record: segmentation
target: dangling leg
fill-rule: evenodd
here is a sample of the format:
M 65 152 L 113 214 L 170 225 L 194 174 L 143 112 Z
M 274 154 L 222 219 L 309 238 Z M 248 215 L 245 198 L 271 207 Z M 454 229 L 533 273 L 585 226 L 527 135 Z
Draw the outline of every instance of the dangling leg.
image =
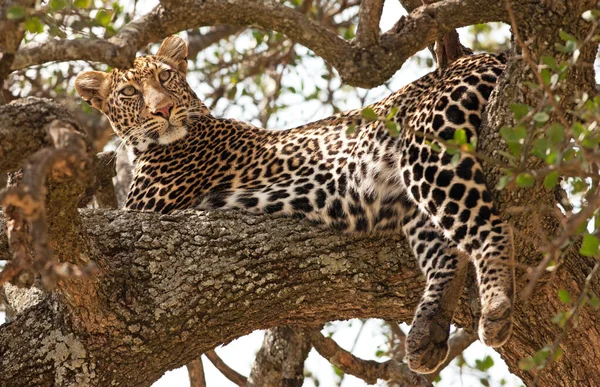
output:
M 408 364 L 411 370 L 421 373 L 432 373 L 446 359 L 448 352 L 448 341 L 450 326 L 459 298 L 463 288 L 467 270 L 468 258 L 463 252 L 461 257 L 456 245 L 452 242 L 446 239 L 440 229 L 433 224 L 429 217 L 410 204 L 403 219 L 403 229 L 426 279 L 426 289 L 416 310 L 406 344 L 406 349 Z
M 469 254 L 475 265 L 476 269 L 482 308 L 482 313 L 479 325 L 479 337 L 487 346 L 498 347 L 505 343 L 509 337 L 512 329 L 512 315 L 514 299 L 514 270 L 512 261 L 512 245 L 507 227 L 500 218 L 492 202 L 492 197 L 485 184 L 480 163 L 471 155 L 462 153 L 456 166 L 450 162 L 451 157 L 445 151 L 439 152 L 427 151 L 428 155 L 424 162 L 411 165 L 408 161 L 411 154 L 405 153 L 402 168 L 403 179 L 410 197 L 420 210 L 428 214 L 434 223 L 443 230 L 443 235 L 450 239 L 463 251 Z

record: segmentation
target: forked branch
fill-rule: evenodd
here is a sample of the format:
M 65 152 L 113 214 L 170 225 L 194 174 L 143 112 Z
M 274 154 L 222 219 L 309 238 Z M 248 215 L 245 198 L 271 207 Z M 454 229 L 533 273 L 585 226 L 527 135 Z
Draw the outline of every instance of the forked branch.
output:
M 118 34 L 109 39 L 75 39 L 51 40 L 43 44 L 31 43 L 21 47 L 15 56 L 12 69 L 16 70 L 53 61 L 84 60 L 102 62 L 115 67 L 128 66 L 133 60 L 137 51 L 148 44 L 180 31 L 205 26 L 221 25 L 254 26 L 283 33 L 293 40 L 309 48 L 335 68 L 347 84 L 363 87 L 373 87 L 384 82 L 397 71 L 408 58 L 446 33 L 456 28 L 473 24 L 507 19 L 506 11 L 501 2 L 490 2 L 483 0 L 449 0 L 420 7 L 406 17 L 401 18 L 391 30 L 379 36 L 378 25 L 382 0 L 367 1 L 360 11 L 360 22 L 356 43 L 351 43 L 308 17 L 299 10 L 293 9 L 273 0 L 261 1 L 240 0 L 170 1 L 165 0 L 145 16 L 126 25 Z

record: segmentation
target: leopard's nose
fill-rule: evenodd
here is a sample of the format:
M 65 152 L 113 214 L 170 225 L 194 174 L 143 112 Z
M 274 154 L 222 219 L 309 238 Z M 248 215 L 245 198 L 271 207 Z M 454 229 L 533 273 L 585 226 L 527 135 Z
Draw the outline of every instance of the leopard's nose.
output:
M 170 115 L 173 105 L 171 102 L 163 107 L 156 109 L 151 110 L 151 114 L 163 117 L 163 118 L 168 119 Z

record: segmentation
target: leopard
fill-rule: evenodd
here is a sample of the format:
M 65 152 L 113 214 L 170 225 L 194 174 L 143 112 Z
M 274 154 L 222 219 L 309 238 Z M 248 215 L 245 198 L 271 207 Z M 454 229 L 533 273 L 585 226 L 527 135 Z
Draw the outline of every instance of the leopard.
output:
M 254 213 L 295 216 L 339 230 L 352 233 L 404 233 L 425 278 L 425 290 L 416 309 L 406 341 L 406 362 L 411 370 L 422 374 L 433 373 L 448 357 L 450 328 L 466 279 L 468 262 L 474 265 L 481 307 L 477 329 L 480 340 L 490 347 L 501 347 L 511 336 L 514 305 L 514 272 L 512 238 L 508 225 L 502 220 L 486 183 L 482 166 L 474 152 L 457 152 L 450 144 L 458 130 L 462 130 L 470 144 L 476 141 L 487 102 L 506 66 L 507 58 L 499 54 L 478 54 L 465 56 L 420 78 L 368 107 L 379 119 L 367 118 L 364 109 L 349 110 L 302 126 L 283 130 L 264 129 L 239 120 L 215 117 L 187 82 L 187 45 L 181 37 L 171 36 L 164 40 L 156 54 L 136 57 L 131 68 L 113 68 L 110 72 L 90 71 L 82 73 L 75 80 L 76 91 L 87 103 L 104 114 L 134 158 L 134 176 L 125 205 L 126 210 L 166 213 L 187 208 L 206 210 L 236 209 Z M 389 121 L 396 125 L 397 133 L 390 132 Z

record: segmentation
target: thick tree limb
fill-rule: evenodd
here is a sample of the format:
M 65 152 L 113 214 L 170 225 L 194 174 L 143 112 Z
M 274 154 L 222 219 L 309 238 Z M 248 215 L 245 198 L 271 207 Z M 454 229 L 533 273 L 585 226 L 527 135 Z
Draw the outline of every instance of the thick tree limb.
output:
M 363 87 L 371 87 L 381 84 L 397 71 L 408 58 L 421 49 L 428 46 L 452 29 L 477 23 L 506 20 L 506 11 L 501 2 L 490 2 L 483 0 L 449 0 L 421 7 L 402 19 L 389 31 L 378 37 L 379 44 L 364 47 L 359 45 L 374 40 L 374 21 L 378 10 L 363 10 L 361 18 L 364 22 L 357 40 L 360 44 L 354 45 L 310 19 L 300 12 L 272 0 L 264 1 L 234 0 L 224 1 L 216 0 L 164 1 L 145 16 L 128 24 L 125 28 L 109 40 L 95 39 L 53 40 L 42 44 L 32 44 L 21 47 L 15 57 L 12 70 L 20 69 L 50 61 L 85 60 L 103 62 L 115 67 L 129 66 L 134 59 L 136 51 L 151 43 L 179 31 L 204 26 L 223 24 L 244 26 L 251 25 L 284 33 L 291 39 L 311 49 L 335 68 L 347 83 Z
M 89 385 L 107 385 L 109 380 L 119 380 L 128 385 L 149 385 L 165 371 L 188 363 L 202 353 L 256 329 L 265 329 L 292 321 L 301 326 L 313 326 L 330 320 L 378 316 L 405 321 L 410 320 L 422 286 L 421 276 L 401 237 L 393 236 L 375 238 L 369 235 L 343 235 L 325 230 L 315 230 L 314 226 L 294 219 L 244 215 L 238 212 L 207 213 L 187 211 L 172 215 L 96 210 L 82 212 L 82 229 L 88 233 L 92 247 L 92 257 L 102 272 L 94 281 L 78 281 L 80 294 L 97 297 L 80 297 L 75 291 L 57 292 L 7 325 L 0 326 L 0 346 L 1 360 L 0 385 L 46 385 L 57 376 L 67 372 L 63 363 L 55 362 L 37 333 L 52 337 L 62 337 L 77 348 L 85 347 L 85 354 L 77 352 L 77 374 L 81 365 L 96 371 Z M 22 371 L 33 355 L 39 360 L 35 375 Z M 26 322 L 31 335 L 17 334 Z M 70 298 L 68 304 L 58 301 L 64 297 Z M 139 361 L 140 352 L 144 354 L 144 362 Z

